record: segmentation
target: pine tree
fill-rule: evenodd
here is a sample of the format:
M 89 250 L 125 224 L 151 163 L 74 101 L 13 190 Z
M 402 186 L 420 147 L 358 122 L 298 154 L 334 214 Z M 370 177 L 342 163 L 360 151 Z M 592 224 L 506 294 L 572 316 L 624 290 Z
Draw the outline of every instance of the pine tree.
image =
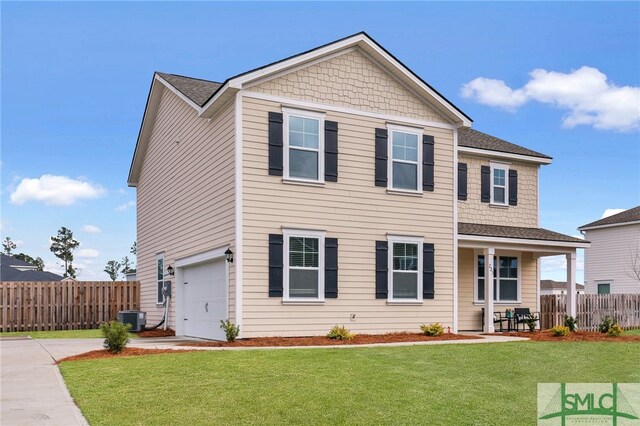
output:
M 61 227 L 56 236 L 51 237 L 51 241 L 52 241 L 50 249 L 54 254 L 57 257 L 64 262 L 64 271 L 63 276 L 66 277 L 76 278 L 76 271 L 73 267 L 73 259 L 74 261 L 73 251 L 81 244 L 73 238 L 73 234 L 71 230 L 65 227 Z
M 11 255 L 13 250 L 18 246 L 12 241 L 10 237 L 6 237 L 4 241 L 3 242 L 3 250 L 6 255 Z
M 114 260 L 109 260 L 111 261 L 108 261 L 104 271 L 108 274 L 112 281 L 116 281 L 120 270 L 120 263 Z

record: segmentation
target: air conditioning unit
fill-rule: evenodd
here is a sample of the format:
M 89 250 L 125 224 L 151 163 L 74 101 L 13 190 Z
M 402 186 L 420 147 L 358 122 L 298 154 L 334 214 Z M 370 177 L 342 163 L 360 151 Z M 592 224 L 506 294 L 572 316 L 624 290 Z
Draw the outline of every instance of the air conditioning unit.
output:
M 117 318 L 119 322 L 126 324 L 131 324 L 132 328 L 131 329 L 132 332 L 138 332 L 143 331 L 146 325 L 146 312 L 139 311 L 133 310 L 127 310 L 118 312 Z

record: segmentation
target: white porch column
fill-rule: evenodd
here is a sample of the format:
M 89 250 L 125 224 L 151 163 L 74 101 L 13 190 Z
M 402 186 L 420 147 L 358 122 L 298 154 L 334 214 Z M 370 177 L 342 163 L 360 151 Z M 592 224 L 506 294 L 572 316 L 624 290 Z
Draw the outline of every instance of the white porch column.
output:
M 566 310 L 568 316 L 576 317 L 576 249 L 566 255 L 567 267 L 567 287 Z
M 493 273 L 493 269 L 495 252 L 495 248 L 485 248 L 483 251 L 485 262 L 484 285 L 484 332 L 489 333 L 495 332 L 493 317 L 494 308 Z

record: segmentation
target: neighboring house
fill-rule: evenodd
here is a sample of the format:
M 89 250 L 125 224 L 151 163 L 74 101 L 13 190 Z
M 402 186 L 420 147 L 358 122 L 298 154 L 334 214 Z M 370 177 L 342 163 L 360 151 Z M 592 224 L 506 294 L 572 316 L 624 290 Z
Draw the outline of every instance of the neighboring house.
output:
M 578 228 L 591 243 L 591 247 L 585 251 L 585 279 L 586 293 L 593 294 L 626 293 L 640 293 L 640 206 L 638 206 L 614 215 L 589 223 Z
M 241 337 L 322 335 L 339 323 L 358 333 L 416 331 L 421 323 L 440 323 L 454 331 L 482 329 L 481 308 L 487 316 L 511 306 L 538 310 L 541 256 L 567 255 L 569 287 L 575 288 L 575 253 L 588 242 L 539 228 L 538 174 L 541 165 L 552 163 L 550 157 L 471 129 L 472 120 L 363 32 L 300 54 L 227 79 L 221 83 L 161 73 L 154 75 L 128 179 L 129 186 L 137 187 L 137 277 L 141 282 L 141 306 L 153 324 L 162 318 L 163 286 L 171 284 L 170 325 L 180 335 L 224 339 L 219 320 L 228 318 L 241 327 Z M 575 312 L 575 298 L 569 298 L 569 312 Z M 486 321 L 486 331 L 493 331 L 493 321 Z
M 26 281 L 30 282 L 39 281 L 61 281 L 64 277 L 47 271 L 37 271 L 37 267 L 25 261 L 20 260 L 8 255 L 0 254 L 0 281 L 9 282 Z
M 136 281 L 136 271 L 137 270 L 133 269 L 131 270 L 125 274 L 125 277 L 126 281 Z
M 563 295 L 567 293 L 567 283 L 558 281 L 550 280 L 540 280 L 540 295 Z M 576 283 L 576 294 L 585 294 L 584 285 Z

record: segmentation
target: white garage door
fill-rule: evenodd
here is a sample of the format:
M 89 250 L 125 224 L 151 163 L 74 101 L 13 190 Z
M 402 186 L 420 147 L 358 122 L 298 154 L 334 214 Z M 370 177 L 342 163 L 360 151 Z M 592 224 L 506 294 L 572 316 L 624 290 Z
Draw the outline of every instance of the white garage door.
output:
M 182 275 L 183 279 L 184 327 L 184 332 L 186 336 L 220 340 L 225 340 L 224 332 L 220 328 L 220 320 L 227 320 L 227 295 L 225 265 L 225 259 L 222 258 L 200 264 L 184 267 Z

